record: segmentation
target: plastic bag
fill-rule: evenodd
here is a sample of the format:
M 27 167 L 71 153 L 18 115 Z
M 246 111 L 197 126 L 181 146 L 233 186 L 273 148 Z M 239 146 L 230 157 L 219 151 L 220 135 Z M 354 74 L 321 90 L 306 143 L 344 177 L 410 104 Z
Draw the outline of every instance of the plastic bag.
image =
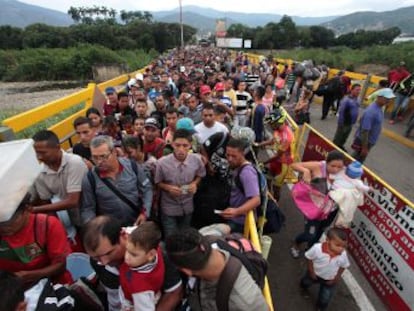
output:
M 294 201 L 299 210 L 303 213 L 306 218 L 310 220 L 322 220 L 326 219 L 332 210 L 334 209 L 335 203 L 328 195 L 321 192 L 316 189 L 311 185 L 306 183 L 302 181 L 300 181 L 294 185 L 291 192 Z

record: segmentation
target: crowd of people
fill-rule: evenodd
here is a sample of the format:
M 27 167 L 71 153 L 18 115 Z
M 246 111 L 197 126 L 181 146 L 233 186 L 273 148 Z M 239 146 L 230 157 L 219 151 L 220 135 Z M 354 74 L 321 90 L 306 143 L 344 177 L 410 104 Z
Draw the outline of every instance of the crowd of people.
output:
M 72 284 L 74 280 L 66 268 L 66 259 L 73 251 L 89 254 L 95 277 L 88 286 L 98 286 L 103 294 L 98 301 L 85 299 L 94 307 L 101 306 L 101 310 L 183 310 L 190 305 L 195 310 L 218 310 L 216 296 L 217 283 L 232 254 L 211 244 L 205 236 L 210 233 L 225 235 L 231 232 L 242 233 L 247 212 L 256 211 L 261 205 L 256 156 L 262 153 L 261 163 L 269 170 L 272 183 L 271 191 L 278 200 L 289 167 L 298 172 L 308 184 L 315 178 L 321 179 L 330 187 L 366 191 L 360 184 L 349 180 L 361 176 L 360 163 L 354 163 L 346 171 L 343 152 L 335 152 L 322 162 L 293 163 L 292 144 L 295 135 L 287 119 L 287 110 L 299 124 L 309 121 L 309 107 L 313 94 L 320 91 L 328 69 L 324 65 L 318 69 L 308 64 L 284 67 L 270 59 L 264 59 L 257 65 L 251 64 L 246 56 L 240 53 L 235 56 L 224 50 L 208 48 L 192 48 L 172 51 L 156 60 L 121 87 L 109 87 L 105 89 L 106 100 L 101 107 L 90 107 L 84 116 L 74 120 L 74 127 L 79 139 L 70 152 L 62 150 L 57 135 L 45 129 L 33 135 L 35 153 L 42 164 L 41 173 L 10 219 L 0 219 L 0 266 L 5 272 L 1 275 L 0 289 L 16 284 L 1 293 L 0 310 L 23 310 L 29 303 L 22 298 L 20 288 L 28 289 L 46 278 L 56 291 L 56 284 Z M 318 242 L 325 229 L 331 226 L 341 209 L 336 207 L 324 221 L 306 221 L 305 232 L 296 237 L 291 253 L 295 259 L 301 255 L 300 243 L 307 242 L 309 267 L 300 284 L 304 290 L 317 281 L 321 285 L 317 306 L 322 310 L 326 308 L 341 274 L 349 265 L 346 255 L 346 235 L 342 226 L 329 229 L 326 242 Z M 242 265 L 228 296 L 228 310 L 269 310 L 260 288 L 246 268 Z M 376 107 L 364 113 L 354 144 L 360 146 L 358 159 L 362 162 L 377 138 L 372 123 L 393 93 L 387 88 L 377 93 Z M 334 142 L 342 148 L 357 117 L 358 97 L 361 86 L 355 83 L 340 104 L 338 127 Z M 187 290 L 193 278 L 199 280 L 196 287 L 199 309 L 195 308 Z M 240 128 L 251 128 L 253 140 L 233 135 Z M 46 310 L 45 293 L 37 294 L 37 307 L 29 310 Z M 333 103 L 333 98 L 325 93 L 322 120 Z M 71 291 L 75 300 L 65 299 L 66 304 L 73 305 L 86 291 Z

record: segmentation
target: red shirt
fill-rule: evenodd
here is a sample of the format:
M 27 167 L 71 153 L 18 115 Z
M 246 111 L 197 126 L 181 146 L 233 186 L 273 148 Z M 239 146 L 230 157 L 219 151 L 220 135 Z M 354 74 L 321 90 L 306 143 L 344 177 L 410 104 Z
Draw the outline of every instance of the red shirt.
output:
M 275 139 L 274 149 L 279 152 L 280 152 L 280 155 L 277 160 L 281 163 L 288 164 L 294 163 L 293 162 L 293 156 L 291 150 L 291 145 L 294 139 L 294 134 L 288 125 L 284 124 L 279 129 L 274 131 L 274 141 Z
M 36 242 L 35 235 L 35 225 L 34 227 L 35 214 L 30 214 L 27 225 L 14 235 L 10 236 L 4 236 L 0 237 L 0 267 L 5 270 L 11 272 L 26 271 L 30 271 L 44 268 L 50 265 L 58 263 L 66 262 L 66 258 L 70 252 L 70 248 L 64 227 L 56 217 L 52 216 L 47 217 L 48 225 L 44 237 L 38 237 Z M 52 281 L 59 283 L 65 284 L 73 282 L 69 272 L 65 271 L 66 272 Z M 39 226 L 39 217 L 37 220 L 37 226 Z
M 125 262 L 120 266 L 119 275 L 120 284 L 124 297 L 130 302 L 134 302 L 133 295 L 146 292 L 153 292 L 155 298 L 159 292 L 160 293 L 163 286 L 164 280 L 165 268 L 163 256 L 160 247 L 157 248 L 157 256 L 155 262 L 146 264 L 137 268 L 130 268 Z
M 104 116 L 113 115 L 119 111 L 118 104 L 115 105 L 115 106 L 110 103 L 108 102 L 110 101 L 106 101 L 103 105 Z
M 147 142 L 144 143 L 143 150 L 145 154 L 153 155 L 154 156 L 158 159 L 162 157 L 163 155 L 163 151 L 165 144 L 163 140 L 161 138 L 157 137 L 154 141 L 149 143 Z
M 399 83 L 410 75 L 410 74 L 406 69 L 402 68 L 401 70 L 394 69 L 389 72 L 388 77 L 389 82 L 391 86 L 396 83 Z

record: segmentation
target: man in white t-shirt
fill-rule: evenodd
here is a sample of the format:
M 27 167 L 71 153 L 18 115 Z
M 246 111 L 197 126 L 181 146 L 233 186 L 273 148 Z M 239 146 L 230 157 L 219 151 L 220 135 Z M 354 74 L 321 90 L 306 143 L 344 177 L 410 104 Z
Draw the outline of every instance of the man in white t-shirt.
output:
M 335 228 L 328 229 L 326 241 L 322 243 L 316 243 L 304 254 L 308 261 L 308 268 L 305 275 L 301 280 L 300 285 L 305 295 L 308 288 L 315 283 L 320 283 L 320 288 L 316 305 L 318 310 L 325 310 L 327 307 L 333 295 L 335 286 L 339 281 L 344 270 L 350 266 L 346 251 L 345 249 L 347 245 L 347 233 L 342 229 L 333 227 Z
M 215 121 L 214 108 L 212 104 L 205 104 L 203 108 L 202 115 L 202 122 L 195 126 L 195 130 L 197 133 L 196 137 L 201 146 L 210 136 L 218 132 L 228 133 L 229 132 L 226 126 L 220 123 Z

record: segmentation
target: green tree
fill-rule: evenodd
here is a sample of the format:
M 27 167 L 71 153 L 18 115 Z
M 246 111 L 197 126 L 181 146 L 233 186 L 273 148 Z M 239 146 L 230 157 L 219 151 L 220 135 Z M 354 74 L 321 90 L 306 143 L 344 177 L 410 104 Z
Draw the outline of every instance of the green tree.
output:
M 151 23 L 153 19 L 153 17 L 151 13 L 147 11 L 142 12 L 140 11 L 128 11 L 122 10 L 120 13 L 120 17 L 122 21 L 126 24 L 128 24 L 132 22 L 137 20 L 142 21 L 146 23 Z
M 333 44 L 335 40 L 335 35 L 333 31 L 324 27 L 320 26 L 312 26 L 309 28 L 310 32 L 310 46 L 313 47 L 317 47 L 326 48 L 333 45 Z
M 343 45 L 354 49 L 358 49 L 363 47 L 375 45 L 386 45 L 391 44 L 396 37 L 401 33 L 400 29 L 397 27 L 393 27 L 388 29 L 380 31 L 367 31 L 360 29 L 353 33 L 349 33 L 339 36 L 336 40 L 336 45 Z
M 72 19 L 77 23 L 80 21 L 85 24 L 92 24 L 97 21 L 102 20 L 112 21 L 112 23 L 115 23 L 115 19 L 118 12 L 114 9 L 110 9 L 104 6 L 99 6 L 95 5 L 91 7 L 73 7 L 71 6 L 67 13 L 71 16 Z
M 9 25 L 4 25 L 6 26 L 0 26 L 0 49 L 18 49 L 22 48 L 22 35 L 23 33 L 21 28 L 13 27 Z
M 230 26 L 227 30 L 227 36 L 230 37 L 245 38 L 251 31 L 251 29 L 249 27 L 239 23 L 235 23 L 237 24 L 231 24 Z
M 279 27 L 277 23 L 269 23 L 263 27 L 259 27 L 256 29 L 256 33 L 255 37 L 253 41 L 254 43 L 254 47 L 260 49 L 271 49 L 278 48 L 278 40 L 275 38 L 278 38 L 279 32 Z
M 71 6 L 67 13 L 69 14 L 76 24 L 77 23 L 81 20 L 82 17 L 80 13 L 80 8 L 73 7 Z
M 278 24 L 278 37 L 273 39 L 277 39 L 279 47 L 282 48 L 292 48 L 298 45 L 299 37 L 298 32 L 296 26 L 291 17 L 284 15 Z
M 25 48 L 36 48 L 40 47 L 49 48 L 64 48 L 68 47 L 69 41 L 68 31 L 66 27 L 57 27 L 38 23 L 27 26 L 24 30 L 22 34 L 22 46 Z

